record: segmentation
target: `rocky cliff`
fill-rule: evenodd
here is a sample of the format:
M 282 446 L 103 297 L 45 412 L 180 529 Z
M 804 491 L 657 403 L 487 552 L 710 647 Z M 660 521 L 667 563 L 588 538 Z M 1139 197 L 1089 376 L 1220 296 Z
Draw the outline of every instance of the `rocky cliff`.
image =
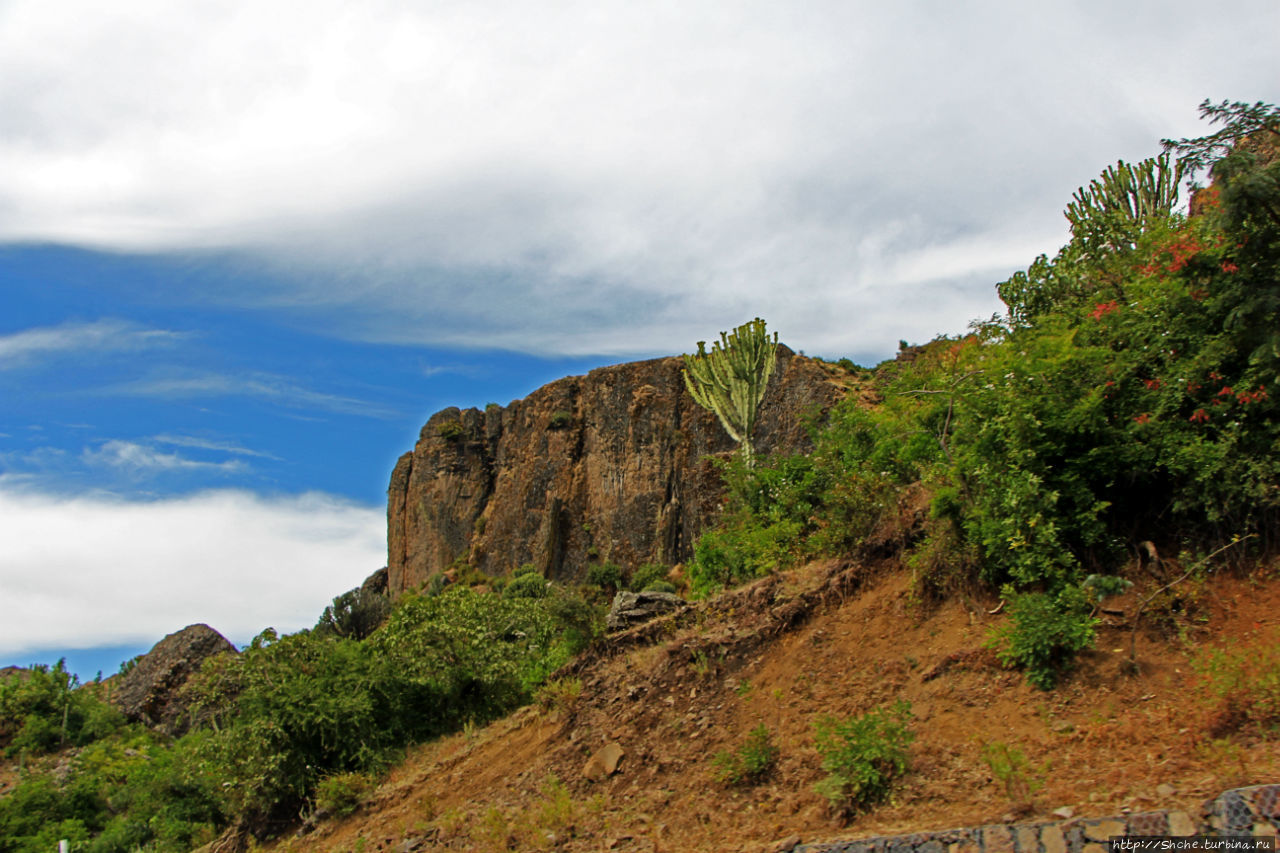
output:
M 547 576 L 561 580 L 582 578 L 593 560 L 633 567 L 649 562 L 678 563 L 690 557 L 695 539 L 718 512 L 722 495 L 718 471 L 708 457 L 731 452 L 734 446 L 714 416 L 695 404 L 684 387 L 679 357 L 614 365 L 553 382 L 504 407 L 492 405 L 485 410 L 448 408 L 430 417 L 413 451 L 400 457 L 390 480 L 388 507 L 388 587 L 392 596 L 414 589 L 461 557 L 487 574 L 498 575 L 531 562 Z M 763 402 L 756 437 L 759 452 L 806 450 L 808 440 L 803 421 L 808 412 L 829 408 L 842 394 L 837 370 L 781 347 L 775 372 Z

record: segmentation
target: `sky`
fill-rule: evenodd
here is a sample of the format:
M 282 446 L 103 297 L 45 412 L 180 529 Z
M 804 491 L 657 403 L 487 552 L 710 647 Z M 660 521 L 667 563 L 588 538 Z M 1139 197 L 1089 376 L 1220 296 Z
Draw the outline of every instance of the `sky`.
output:
M 1195 107 L 1204 99 L 1280 102 L 1280 6 L 1271 0 L 1125 2 L 865 2 L 861 0 L 423 3 L 245 0 L 188 3 L 0 0 L 0 642 L 0 665 L 67 660 L 86 679 L 186 625 L 204 621 L 240 645 L 269 625 L 283 632 L 311 626 L 327 602 L 385 564 L 385 489 L 393 465 L 434 410 L 516 400 L 547 381 L 608 363 L 682 352 L 758 315 L 795 350 L 867 364 L 1001 310 L 994 285 L 1066 241 L 1065 204 L 1109 164 L 1158 154 L 1160 138 L 1205 134 Z

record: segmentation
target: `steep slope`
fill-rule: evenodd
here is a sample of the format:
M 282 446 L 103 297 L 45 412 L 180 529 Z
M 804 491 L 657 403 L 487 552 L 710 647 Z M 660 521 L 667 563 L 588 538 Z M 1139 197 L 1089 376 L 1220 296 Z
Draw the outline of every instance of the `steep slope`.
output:
M 354 816 L 272 844 L 272 850 L 560 850 L 709 851 L 768 850 L 788 835 L 813 840 L 1052 818 L 1049 812 L 1067 806 L 1081 817 L 1165 808 L 1191 811 L 1227 787 L 1280 780 L 1280 749 L 1254 731 L 1224 732 L 1204 683 L 1192 670 L 1206 650 L 1223 644 L 1242 654 L 1272 652 L 1280 634 L 1280 585 L 1274 568 L 1245 579 L 1224 576 L 1194 590 L 1194 619 L 1173 622 L 1171 631 L 1139 633 L 1139 675 L 1126 674 L 1129 633 L 1124 617 L 1112 615 L 1076 673 L 1053 694 L 1030 688 L 1019 674 L 1001 669 L 983 645 L 997 602 L 955 600 L 930 608 L 914 602 L 909 572 L 889 561 L 876 567 L 827 562 L 771 577 L 675 616 L 618 635 L 563 675 L 581 682 L 581 693 L 414 750 Z M 823 776 L 811 726 L 822 713 L 843 717 L 900 700 L 910 701 L 914 715 L 910 770 L 889 800 L 845 825 L 833 821 L 813 785 Z M 775 774 L 758 787 L 727 788 L 716 783 L 712 759 L 718 751 L 733 749 L 760 723 L 768 727 L 782 751 Z M 1038 789 L 1029 802 L 1014 803 L 981 756 L 986 743 L 1005 743 L 1026 755 L 1025 780 Z M 616 774 L 593 780 L 584 771 L 589 756 L 610 742 L 625 751 Z M 1131 597 L 1109 609 L 1131 612 Z
M 461 557 L 488 575 L 501 574 L 531 562 L 547 577 L 562 580 L 582 579 L 591 560 L 608 560 L 631 568 L 648 562 L 677 563 L 689 558 L 694 540 L 714 516 L 720 501 L 719 475 L 707 457 L 729 452 L 734 446 L 712 414 L 696 406 L 684 388 L 679 357 L 608 366 L 551 383 L 504 407 L 493 405 L 484 410 L 448 408 L 429 418 L 413 451 L 402 456 L 393 471 L 388 492 L 388 587 L 393 596 L 417 587 Z M 808 449 L 804 418 L 829 408 L 842 394 L 843 371 L 782 348 L 761 412 L 756 444 L 762 452 Z

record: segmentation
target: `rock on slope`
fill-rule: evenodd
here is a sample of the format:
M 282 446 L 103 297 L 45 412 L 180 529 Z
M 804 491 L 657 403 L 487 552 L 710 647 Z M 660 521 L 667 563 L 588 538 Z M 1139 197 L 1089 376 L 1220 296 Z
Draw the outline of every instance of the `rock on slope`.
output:
M 180 690 L 190 677 L 198 671 L 206 658 L 224 652 L 236 653 L 235 647 L 217 631 L 204 624 L 194 624 L 167 636 L 141 657 L 113 690 L 111 699 L 130 719 L 158 727 L 171 734 L 180 734 L 187 727 L 186 708 L 180 697 Z
M 721 494 L 718 472 L 706 457 L 731 451 L 734 446 L 714 416 L 695 404 L 683 386 L 681 359 L 673 357 L 611 366 L 553 382 L 504 407 L 492 405 L 485 410 L 448 408 L 430 417 L 414 449 L 399 459 L 390 481 L 388 507 L 389 590 L 392 596 L 414 589 L 461 557 L 488 574 L 497 575 L 531 562 L 547 576 L 561 580 L 582 578 L 591 560 L 606 560 L 632 567 L 653 561 L 674 564 L 689 558 L 694 541 L 718 510 Z M 843 392 L 824 364 L 795 354 L 783 346 L 762 407 L 756 437 L 760 452 L 808 449 L 803 420 L 808 411 L 828 408 Z

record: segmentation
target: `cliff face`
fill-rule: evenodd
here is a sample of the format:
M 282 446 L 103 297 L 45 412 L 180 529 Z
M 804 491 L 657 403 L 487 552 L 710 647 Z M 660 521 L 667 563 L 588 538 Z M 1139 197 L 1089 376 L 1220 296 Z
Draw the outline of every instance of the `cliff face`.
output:
M 684 388 L 679 357 L 609 366 L 554 382 L 505 407 L 492 406 L 485 410 L 448 408 L 430 417 L 413 451 L 400 458 L 390 479 L 388 507 L 388 586 L 392 597 L 416 588 L 462 555 L 486 574 L 497 575 L 531 562 L 550 578 L 581 579 L 592 561 L 609 561 L 632 567 L 655 561 L 673 565 L 690 557 L 694 541 L 718 511 L 722 497 L 718 472 L 706 457 L 730 452 L 734 447 L 713 414 L 697 406 Z M 762 407 L 756 437 L 760 453 L 808 449 L 802 419 L 809 410 L 828 408 L 842 393 L 821 364 L 782 348 Z

